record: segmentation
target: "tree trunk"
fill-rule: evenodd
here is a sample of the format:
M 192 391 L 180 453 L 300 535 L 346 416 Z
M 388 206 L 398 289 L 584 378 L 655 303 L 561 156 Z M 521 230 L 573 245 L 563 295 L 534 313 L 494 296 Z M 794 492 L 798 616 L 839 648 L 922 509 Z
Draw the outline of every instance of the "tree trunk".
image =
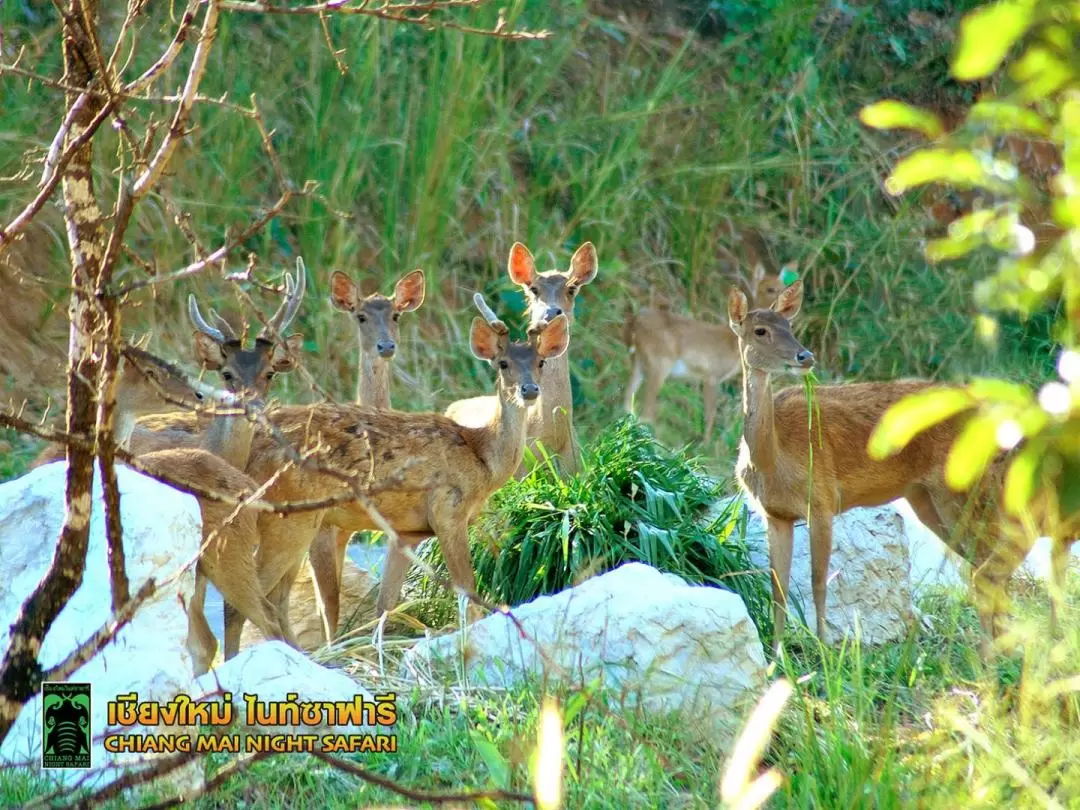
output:
M 41 644 L 53 621 L 82 582 L 88 545 L 92 495 L 94 453 L 68 447 L 65 519 L 50 569 L 21 609 L 12 628 L 10 644 L 0 664 L 0 743 L 6 736 L 24 705 L 39 691 L 42 671 L 37 659 Z M 96 420 L 94 389 L 100 368 L 93 348 L 100 317 L 92 294 L 106 281 L 100 274 L 106 243 L 101 211 L 94 193 L 92 174 L 92 140 L 77 151 L 65 169 L 62 184 L 65 220 L 70 252 L 72 289 L 69 310 L 70 325 L 66 425 L 69 434 L 92 436 Z M 97 73 L 91 35 L 97 35 L 98 0 L 69 0 L 63 7 L 64 82 L 70 87 L 90 88 Z M 89 95 L 81 105 L 66 136 L 65 145 L 82 133 L 105 103 L 104 95 Z M 68 110 L 74 106 L 80 93 L 67 93 Z

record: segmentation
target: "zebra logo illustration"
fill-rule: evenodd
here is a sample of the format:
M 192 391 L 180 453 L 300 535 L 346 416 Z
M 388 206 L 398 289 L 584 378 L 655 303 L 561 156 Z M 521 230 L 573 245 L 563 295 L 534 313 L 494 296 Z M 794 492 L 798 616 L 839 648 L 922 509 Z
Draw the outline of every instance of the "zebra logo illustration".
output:
M 91 684 L 84 683 L 42 682 L 42 768 L 74 768 L 83 769 L 91 767 Z

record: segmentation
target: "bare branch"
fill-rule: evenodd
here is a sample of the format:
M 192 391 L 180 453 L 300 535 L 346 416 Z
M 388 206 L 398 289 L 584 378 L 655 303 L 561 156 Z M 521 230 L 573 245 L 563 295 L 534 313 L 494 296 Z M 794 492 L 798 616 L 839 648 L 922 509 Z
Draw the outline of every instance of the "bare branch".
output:
M 123 93 L 127 95 L 135 95 L 151 87 L 154 83 L 172 64 L 182 49 L 190 29 L 193 23 L 199 0 L 189 0 L 176 34 L 161 57 L 140 76 L 124 86 Z

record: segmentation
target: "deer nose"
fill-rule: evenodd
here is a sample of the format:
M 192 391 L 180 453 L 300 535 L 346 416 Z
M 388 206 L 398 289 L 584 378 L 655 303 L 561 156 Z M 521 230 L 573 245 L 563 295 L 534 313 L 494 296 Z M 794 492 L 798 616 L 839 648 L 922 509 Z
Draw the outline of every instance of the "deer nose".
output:
M 548 307 L 545 314 L 545 319 L 549 322 L 560 315 L 563 314 L 563 310 L 561 308 L 553 307 Z
M 535 383 L 526 383 L 521 385 L 521 395 L 524 401 L 531 402 L 538 398 L 540 391 L 539 385 Z
M 379 340 L 376 344 L 377 351 L 380 357 L 385 358 L 389 358 L 393 356 L 396 350 L 396 343 L 392 340 Z
M 802 368 L 811 368 L 814 364 L 814 356 L 812 352 L 804 349 L 796 354 L 796 361 Z

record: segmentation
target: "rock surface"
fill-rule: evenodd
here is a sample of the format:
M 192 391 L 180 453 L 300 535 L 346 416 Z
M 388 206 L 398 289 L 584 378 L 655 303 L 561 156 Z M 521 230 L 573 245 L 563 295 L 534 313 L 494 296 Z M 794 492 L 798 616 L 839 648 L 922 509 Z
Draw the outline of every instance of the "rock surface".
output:
M 726 745 L 741 726 L 747 702 L 755 700 L 766 681 L 766 664 L 761 642 L 743 603 L 737 595 L 719 588 L 688 585 L 678 578 L 640 563 L 630 563 L 562 592 L 516 607 L 513 611 L 525 634 L 504 614 L 490 616 L 453 634 L 419 642 L 404 658 L 403 676 L 412 679 L 429 679 L 438 671 L 451 675 L 466 661 L 466 679 L 473 685 L 509 686 L 533 678 L 546 678 L 579 685 L 601 675 L 605 684 L 649 711 L 685 711 L 704 738 Z
M 197 555 L 201 538 L 201 515 L 196 499 L 121 466 L 117 468 L 127 572 L 132 595 L 152 575 L 160 585 L 157 593 L 103 651 L 69 677 L 70 682 L 91 682 L 91 730 L 96 740 L 106 732 L 107 703 L 120 694 L 136 691 L 142 700 L 168 700 L 178 693 L 192 692 L 192 663 L 184 645 L 188 620 L 178 597 L 189 599 L 194 585 L 194 565 L 169 584 L 164 582 Z M 6 585 L 0 592 L 0 650 L 8 648 L 10 627 L 27 595 L 35 588 L 49 567 L 63 520 L 66 463 L 56 461 L 0 486 L 0 566 Z M 39 659 L 45 669 L 57 664 L 111 618 L 111 589 L 106 553 L 103 498 L 97 476 L 83 583 L 60 613 L 44 641 Z M 0 761 L 40 764 L 42 738 L 40 694 L 23 710 L 0 749 Z M 91 750 L 94 775 L 83 784 L 102 784 L 116 779 L 116 764 L 130 763 L 138 755 L 112 755 L 98 741 Z M 178 774 L 175 783 L 181 789 L 196 789 L 202 782 L 202 770 L 189 768 Z M 76 770 L 52 770 L 43 773 L 67 786 L 83 779 L 87 772 Z

